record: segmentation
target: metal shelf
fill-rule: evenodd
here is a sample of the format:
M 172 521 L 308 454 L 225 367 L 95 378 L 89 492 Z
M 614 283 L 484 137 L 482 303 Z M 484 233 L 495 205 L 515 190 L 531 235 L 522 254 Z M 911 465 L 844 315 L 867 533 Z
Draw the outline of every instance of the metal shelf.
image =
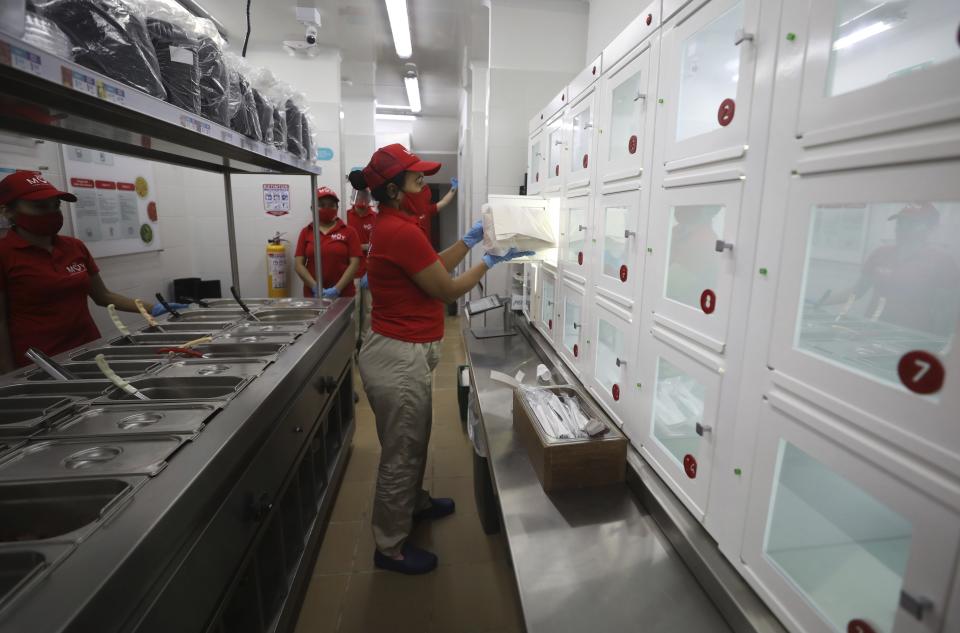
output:
M 6 34 L 0 33 L 0 129 L 24 135 L 199 169 L 221 172 L 320 175 L 322 170 L 318 165 L 250 138 L 74 63 L 45 52 Z

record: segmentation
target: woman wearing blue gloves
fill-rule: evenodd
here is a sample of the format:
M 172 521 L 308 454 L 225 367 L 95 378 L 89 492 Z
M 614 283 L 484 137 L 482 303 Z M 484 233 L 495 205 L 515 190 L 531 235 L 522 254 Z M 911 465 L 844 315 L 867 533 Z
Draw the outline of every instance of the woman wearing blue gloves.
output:
M 61 201 L 76 202 L 75 195 L 58 190 L 40 175 L 33 172 L 15 172 L 0 181 L 0 210 L 14 225 L 0 241 L 0 374 L 31 363 L 23 354 L 32 347 L 50 355 L 59 354 L 98 339 L 101 335 L 89 311 L 88 298 L 100 306 L 115 305 L 118 310 L 137 313 L 138 309 L 133 299 L 110 291 L 104 284 L 95 261 L 83 242 L 75 238 L 58 234 L 64 223 Z M 163 306 L 146 303 L 154 317 L 166 312 Z M 181 304 L 172 304 L 175 309 L 187 307 Z
M 427 573 L 437 566 L 437 556 L 407 542 L 414 521 L 438 519 L 454 512 L 455 502 L 450 498 L 433 499 L 422 487 L 432 420 L 432 374 L 438 362 L 444 334 L 444 306 L 470 291 L 496 263 L 529 254 L 512 251 L 503 256 L 483 255 L 483 261 L 456 278 L 450 273 L 482 238 L 482 225 L 476 223 L 464 238 L 440 253 L 435 252 L 418 223 L 418 215 L 402 203 L 405 197 L 422 192 L 424 175 L 437 173 L 441 164 L 421 160 L 397 143 L 377 150 L 364 170 L 351 172 L 349 179 L 355 189 L 370 189 L 372 197 L 379 201 L 379 213 L 369 249 L 367 278 L 372 297 L 372 333 L 364 342 L 359 355 L 359 368 L 365 391 L 374 413 L 381 452 L 371 523 L 376 546 L 375 567 L 407 574 Z
M 315 268 L 314 257 L 314 235 L 312 222 L 301 230 L 295 252 L 295 270 L 304 283 L 304 297 L 315 297 L 319 293 L 323 298 L 333 299 L 340 296 L 353 297 L 356 291 L 353 281 L 360 264 L 362 253 L 360 239 L 355 230 L 346 225 L 338 216 L 339 199 L 335 191 L 328 187 L 322 186 L 316 191 L 321 245 L 321 273 L 323 277 L 321 289 L 314 277 Z

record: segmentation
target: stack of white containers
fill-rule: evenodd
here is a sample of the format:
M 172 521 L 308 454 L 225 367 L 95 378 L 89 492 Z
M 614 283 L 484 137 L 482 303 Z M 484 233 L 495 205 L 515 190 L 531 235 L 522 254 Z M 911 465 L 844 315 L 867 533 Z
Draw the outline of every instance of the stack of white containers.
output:
M 726 556 L 792 631 L 960 631 L 960 580 L 955 579 L 960 551 L 960 352 L 955 342 L 960 313 L 960 4 L 946 0 L 667 0 L 650 4 L 530 124 L 528 194 L 550 199 L 560 211 L 558 261 L 525 264 L 525 313 L 715 540 Z

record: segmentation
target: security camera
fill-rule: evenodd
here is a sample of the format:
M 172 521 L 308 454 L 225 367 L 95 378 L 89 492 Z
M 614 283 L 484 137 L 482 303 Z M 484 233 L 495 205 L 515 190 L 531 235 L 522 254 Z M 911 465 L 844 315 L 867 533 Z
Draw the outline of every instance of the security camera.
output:
M 312 46 L 316 45 L 317 41 L 317 30 L 316 26 L 312 25 L 307 25 L 305 32 L 305 41 L 308 45 Z

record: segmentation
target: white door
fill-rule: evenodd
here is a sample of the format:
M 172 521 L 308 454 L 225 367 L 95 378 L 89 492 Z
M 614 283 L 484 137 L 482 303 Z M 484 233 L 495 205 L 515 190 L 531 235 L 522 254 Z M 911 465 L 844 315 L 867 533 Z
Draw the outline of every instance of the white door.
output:
M 735 242 L 737 232 L 743 183 L 739 180 L 662 189 L 654 198 L 651 214 L 648 265 L 653 267 L 650 292 L 655 322 L 696 341 L 714 352 L 724 351 L 737 253 Z
M 775 395 L 762 405 L 742 558 L 759 587 L 792 630 L 807 632 L 935 633 L 941 631 L 960 538 L 960 514 L 945 501 L 957 502 L 955 489 L 933 483 L 889 450 L 839 431 L 842 422 L 822 415 L 816 410 Z
M 695 2 L 674 16 L 664 28 L 662 44 L 663 55 L 660 74 L 661 94 L 667 113 L 665 160 L 667 170 L 728 158 L 735 158 L 745 154 L 755 61 L 755 47 L 761 44 L 755 40 L 759 20 L 760 0 L 711 0 L 707 2 Z
M 632 310 L 635 302 L 634 291 L 638 287 L 635 281 L 642 278 L 642 271 L 635 268 L 642 259 L 639 254 L 645 239 L 640 233 L 640 227 L 646 227 L 646 217 L 641 218 L 640 208 L 641 192 L 637 188 L 631 191 L 599 196 L 596 201 L 595 236 L 593 274 L 592 278 L 598 293 L 628 310 Z
M 956 344 L 960 310 L 960 164 L 956 163 L 866 170 L 792 179 L 787 197 L 785 239 L 781 256 L 780 277 L 769 364 L 778 372 L 873 415 L 862 423 L 891 442 L 921 452 L 946 453 L 960 460 L 960 354 Z
M 590 263 L 590 209 L 590 198 L 587 191 L 583 191 L 580 195 L 569 197 L 565 200 L 561 208 L 559 267 L 566 274 L 575 278 L 581 283 L 585 283 Z
M 598 174 L 601 181 L 605 183 L 630 178 L 639 178 L 642 174 L 645 152 L 648 152 L 645 134 L 647 115 L 651 110 L 654 97 L 650 92 L 651 43 L 647 42 L 628 56 L 605 76 L 602 82 L 602 113 L 599 125 L 600 131 L 598 142 Z
M 540 265 L 536 262 L 525 262 L 524 266 L 523 307 L 523 314 L 529 323 L 534 323 L 536 320 L 537 311 L 539 307 L 539 291 L 538 276 Z
M 566 145 L 569 149 L 566 182 L 567 191 L 590 186 L 590 175 L 593 171 L 592 159 L 595 145 L 595 97 L 596 93 L 595 88 L 590 88 L 586 93 L 568 108 L 565 126 L 568 131 L 567 141 Z
M 585 322 L 589 316 L 584 309 L 584 287 L 568 279 L 562 279 L 559 298 L 559 306 L 562 320 L 559 351 L 574 373 L 579 377 L 582 358 L 585 354 L 584 344 Z
M 639 372 L 638 413 L 626 422 L 625 430 L 632 441 L 641 443 L 641 450 L 690 511 L 702 520 L 705 514 L 718 427 L 718 411 L 722 370 L 716 360 L 688 343 L 655 326 L 651 336 L 644 335 L 638 353 Z
M 960 4 L 954 0 L 826 0 L 809 3 L 801 101 L 797 132 L 805 146 L 870 135 L 960 117 L 960 49 L 957 32 L 960 21 Z M 803 29 L 805 19 L 797 25 Z
M 540 130 L 530 137 L 528 157 L 528 172 L 527 195 L 539 195 L 542 189 L 543 184 L 545 159 L 544 160 L 543 141 L 544 135 Z
M 592 362 L 592 369 L 587 377 L 588 387 L 609 415 L 622 427 L 627 419 L 635 416 L 634 401 L 636 377 L 636 335 L 639 325 L 634 315 L 617 305 L 596 296 L 593 306 L 593 323 L 588 340 Z
M 557 307 L 557 278 L 555 272 L 545 267 L 541 267 L 540 274 L 540 300 L 536 325 L 547 339 L 552 341 L 559 322 L 559 313 Z
M 547 168 L 546 179 L 542 189 L 544 193 L 554 193 L 560 191 L 566 170 L 565 151 L 564 122 L 563 113 L 559 114 L 545 126 L 543 132 L 546 142 L 545 152 Z

